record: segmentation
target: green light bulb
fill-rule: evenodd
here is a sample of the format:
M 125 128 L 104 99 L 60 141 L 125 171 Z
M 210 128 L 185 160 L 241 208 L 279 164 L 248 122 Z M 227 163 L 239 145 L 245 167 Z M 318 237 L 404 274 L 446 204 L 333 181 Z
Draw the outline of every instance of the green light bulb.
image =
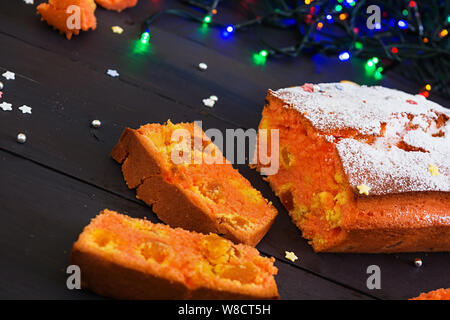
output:
M 355 42 L 355 44 L 354 44 L 356 49 L 359 50 L 361 50 L 363 48 L 363 44 L 360 42 Z
M 150 36 L 149 32 L 145 32 L 143 33 L 142 33 L 141 37 L 141 41 L 143 44 L 147 44 L 149 41 Z
M 372 60 L 374 63 L 375 64 L 377 64 L 379 62 L 379 58 L 377 57 L 373 57 Z
M 335 11 L 338 12 L 342 11 L 343 7 L 340 5 L 336 5 L 335 7 Z
M 402 10 L 402 13 L 404 16 L 408 16 L 408 12 L 409 13 L 407 9 L 403 9 L 405 10 Z
M 211 21 L 211 16 L 207 15 L 208 16 L 205 16 L 203 21 L 206 23 L 210 23 Z
M 381 80 L 383 77 L 381 73 L 377 71 L 376 71 L 374 76 L 376 80 Z
M 259 55 L 263 57 L 267 57 L 268 53 L 268 51 L 266 50 L 261 50 L 259 53 Z

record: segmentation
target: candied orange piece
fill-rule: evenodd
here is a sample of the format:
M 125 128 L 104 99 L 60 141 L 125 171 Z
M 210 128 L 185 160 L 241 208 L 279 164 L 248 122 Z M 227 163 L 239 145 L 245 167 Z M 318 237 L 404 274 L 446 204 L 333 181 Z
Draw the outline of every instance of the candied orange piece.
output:
M 95 30 L 97 25 L 96 18 L 94 14 L 96 7 L 94 0 L 49 0 L 49 2 L 40 4 L 37 8 L 37 13 L 41 15 L 41 19 L 46 21 L 50 25 L 59 30 L 61 34 L 65 33 L 66 37 L 70 40 L 73 34 L 78 35 L 80 30 L 87 31 L 90 29 Z M 75 16 L 79 13 L 79 17 Z M 77 26 L 77 21 L 80 24 Z
M 134 7 L 137 4 L 138 0 L 96 0 L 97 3 L 104 8 L 110 10 L 114 10 L 119 12 L 125 9 L 130 7 Z

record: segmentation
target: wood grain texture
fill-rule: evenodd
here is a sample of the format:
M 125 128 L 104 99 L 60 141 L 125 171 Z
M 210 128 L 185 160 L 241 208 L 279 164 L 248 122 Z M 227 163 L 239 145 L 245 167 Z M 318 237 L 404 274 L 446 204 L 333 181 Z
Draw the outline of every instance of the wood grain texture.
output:
M 267 88 L 278 88 L 309 82 L 328 82 L 343 79 L 365 81 L 360 75 L 362 71 L 352 64 L 337 64 L 335 60 L 316 57 L 311 58 L 270 60 L 264 67 L 251 64 L 251 54 L 258 48 L 250 41 L 251 35 L 237 35 L 227 43 L 219 39 L 217 31 L 200 32 L 197 25 L 177 19 L 161 20 L 152 30 L 150 51 L 146 53 L 132 53 L 140 32 L 139 22 L 154 9 L 150 1 L 141 1 L 137 7 L 118 14 L 100 9 L 96 11 L 99 24 L 97 31 L 82 34 L 69 42 L 38 19 L 32 7 L 20 2 L 0 1 L 0 73 L 9 70 L 16 72 L 16 81 L 6 81 L 2 100 L 14 104 L 14 112 L 0 112 L 0 148 L 2 161 L 0 165 L 0 215 L 9 223 L 0 225 L 0 251 L 7 259 L 0 259 L 0 296 L 54 298 L 96 298 L 89 294 L 65 290 L 65 275 L 61 270 L 67 262 L 67 250 L 85 224 L 100 210 L 106 207 L 137 217 L 155 218 L 151 210 L 136 199 L 135 194 L 126 187 L 119 166 L 108 156 L 125 126 L 136 128 L 146 122 L 163 122 L 170 118 L 173 122 L 202 120 L 204 129 L 257 128 Z M 449 253 L 381 255 L 315 254 L 292 223 L 283 207 L 259 174 L 244 165 L 237 167 L 265 197 L 274 202 L 280 213 L 273 226 L 258 247 L 264 254 L 276 256 L 280 271 L 277 280 L 282 298 L 364 298 L 370 296 L 387 299 L 405 299 L 450 284 L 450 258 Z M 366 286 L 366 268 L 373 264 L 380 265 L 382 272 L 382 290 L 368 290 Z M 410 83 L 395 77 L 385 77 L 383 85 L 411 91 Z M 202 106 L 201 100 L 212 94 L 219 96 L 219 102 L 211 110 Z M 300 259 L 293 264 L 284 259 L 284 250 L 294 251 Z M 18 132 L 25 132 L 28 136 L 27 144 L 19 145 L 14 141 Z M 33 107 L 33 115 L 23 115 L 16 109 L 23 104 Z M 118 69 L 120 78 L 110 78 L 104 74 L 107 68 Z M 419 269 L 412 266 L 413 257 L 422 257 L 425 265 Z M 120 24 L 126 31 L 121 35 L 113 34 L 109 28 Z M 197 71 L 196 65 L 204 60 L 210 66 L 206 72 Z M 89 128 L 92 119 L 101 119 L 101 129 Z M 29 237 L 38 233 L 40 242 Z M 433 96 L 447 107 L 448 102 Z M 165 1 L 168 7 L 177 1 Z M 125 21 L 135 21 L 132 26 Z
M 69 263 L 69 254 L 73 244 L 83 229 L 104 207 L 118 210 L 133 217 L 141 218 L 146 217 L 153 222 L 160 222 L 143 204 L 133 202 L 43 167 L 28 160 L 0 151 L 0 165 L 2 176 L 0 183 L 0 202 L 2 206 L 0 218 L 3 222 L 0 226 L 0 253 L 2 257 L 0 261 L 0 298 L 61 299 L 94 299 L 98 297 L 86 291 L 68 290 L 66 286 L 66 269 Z M 275 265 L 279 268 L 279 274 L 276 278 L 281 297 L 285 299 L 368 299 L 369 297 L 316 276 L 278 260 Z

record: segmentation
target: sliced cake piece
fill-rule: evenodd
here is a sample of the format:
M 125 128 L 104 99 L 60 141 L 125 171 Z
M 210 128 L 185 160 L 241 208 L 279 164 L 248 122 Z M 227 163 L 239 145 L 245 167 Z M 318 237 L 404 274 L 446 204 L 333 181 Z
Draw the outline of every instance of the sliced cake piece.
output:
M 98 4 L 104 8 L 110 10 L 114 10 L 120 12 L 125 9 L 132 7 L 133 7 L 137 4 L 138 0 L 95 0 L 97 4 Z
M 330 83 L 315 85 L 310 84 L 276 91 L 269 90 L 259 129 L 279 129 L 279 172 L 266 178 L 289 212 L 294 222 L 317 251 L 346 252 L 367 252 L 450 251 L 450 111 L 418 95 L 414 96 L 400 91 L 379 87 L 368 87 L 345 83 Z
M 150 205 L 161 220 L 172 226 L 205 233 L 218 233 L 235 242 L 256 245 L 266 233 L 275 219 L 277 210 L 256 190 L 251 185 L 223 156 L 221 152 L 199 127 L 191 123 L 173 124 L 169 121 L 166 125 L 148 124 L 136 130 L 126 128 L 112 152 L 112 157 L 122 164 L 122 171 L 128 187 L 137 190 L 137 197 Z M 218 159 L 213 164 L 212 159 Z
M 95 14 L 96 6 L 94 0 L 49 0 L 48 3 L 42 3 L 37 6 L 37 13 L 41 16 L 41 20 L 45 20 L 49 25 L 58 30 L 61 34 L 65 34 L 67 39 L 71 39 L 72 35 L 78 35 L 81 29 L 83 31 L 87 31 L 90 29 L 95 30 L 97 26 L 97 22 Z M 80 13 L 79 20 L 79 25 L 77 25 L 77 19 L 76 15 Z
M 450 288 L 446 289 L 442 288 L 429 292 L 425 293 L 421 293 L 418 297 L 416 297 L 409 300 L 450 300 Z
M 71 264 L 80 266 L 82 286 L 104 296 L 122 299 L 279 299 L 278 291 L 274 278 L 277 268 L 273 266 L 274 258 L 261 257 L 255 248 L 241 244 L 235 244 L 215 234 L 206 235 L 188 231 L 178 228 L 174 229 L 162 224 L 154 224 L 146 220 L 132 218 L 105 209 L 83 231 L 74 245 L 71 255 Z

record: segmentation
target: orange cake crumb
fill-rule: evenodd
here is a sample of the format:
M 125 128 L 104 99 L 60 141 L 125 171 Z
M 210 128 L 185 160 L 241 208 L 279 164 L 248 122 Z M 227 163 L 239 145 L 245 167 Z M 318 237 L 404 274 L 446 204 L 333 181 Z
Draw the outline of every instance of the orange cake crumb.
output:
M 97 25 L 96 18 L 94 14 L 96 7 L 94 0 L 49 0 L 49 3 L 43 3 L 37 6 L 37 13 L 41 15 L 41 19 L 46 21 L 50 25 L 59 30 L 61 34 L 65 33 L 66 38 L 70 40 L 73 34 L 78 35 L 80 30 L 87 31 L 90 29 L 95 30 Z M 75 6 L 79 8 L 80 17 L 79 21 L 80 23 L 79 28 L 72 28 L 72 25 L 75 21 L 73 17 L 76 12 L 71 9 L 71 6 Z
M 241 244 L 235 244 L 214 234 L 206 235 L 188 231 L 178 228 L 174 229 L 162 224 L 154 224 L 146 220 L 136 219 L 105 209 L 85 228 L 74 245 L 71 255 L 71 264 L 78 265 L 81 270 L 82 286 L 101 295 L 121 299 L 279 299 L 278 292 L 274 277 L 278 269 L 273 266 L 274 258 L 261 257 L 255 248 Z
M 276 91 L 269 90 L 259 129 L 279 129 L 279 172 L 266 178 L 289 213 L 293 221 L 302 231 L 303 237 L 309 240 L 315 251 L 344 252 L 368 252 L 450 251 L 450 166 L 448 160 L 450 153 L 450 111 L 420 96 L 414 96 L 395 90 L 379 87 L 361 87 L 346 83 L 330 83 L 315 85 L 310 84 Z M 433 171 L 428 169 L 433 163 Z
M 446 289 L 442 288 L 429 292 L 425 293 L 421 293 L 418 297 L 416 297 L 409 300 L 450 300 L 450 288 Z
M 137 197 L 153 207 L 153 210 L 161 220 L 172 226 L 205 233 L 218 233 L 231 240 L 254 246 L 261 240 L 272 224 L 277 214 L 276 209 L 224 158 L 220 150 L 199 127 L 191 123 L 172 124 L 169 120 L 166 125 L 156 124 L 147 124 L 136 130 L 125 129 L 118 143 L 112 151 L 112 157 L 122 165 L 122 171 L 128 187 L 137 190 Z M 179 129 L 185 130 L 188 136 L 183 141 L 172 138 L 172 134 Z M 172 157 L 173 152 L 182 155 L 186 154 L 185 161 L 175 164 Z M 207 159 L 206 155 L 219 161 L 214 162 Z
M 130 7 L 134 7 L 137 4 L 138 0 L 95 0 L 97 4 L 109 10 L 114 10 L 119 12 L 125 9 Z

